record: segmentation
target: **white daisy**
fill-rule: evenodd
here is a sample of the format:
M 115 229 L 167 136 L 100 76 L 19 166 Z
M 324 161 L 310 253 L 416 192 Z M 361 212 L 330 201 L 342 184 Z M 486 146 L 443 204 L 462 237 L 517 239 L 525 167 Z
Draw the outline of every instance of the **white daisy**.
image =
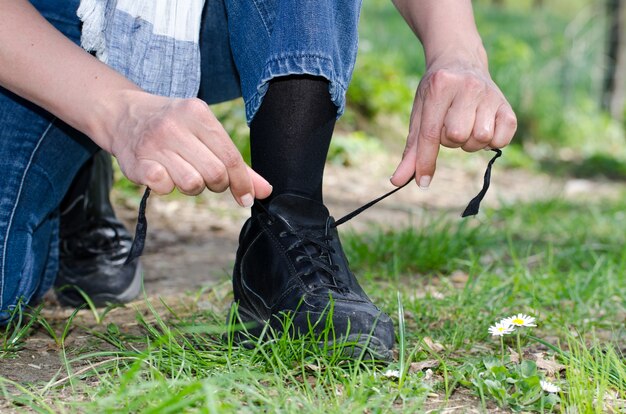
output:
M 504 320 L 502 320 L 489 328 L 489 333 L 493 336 L 502 336 L 507 334 L 511 334 L 514 330 L 514 326 Z
M 503 319 L 503 322 L 509 323 L 510 325 L 518 327 L 536 327 L 535 318 L 524 314 L 520 313 L 516 315 L 508 318 Z
M 560 392 L 560 389 L 557 385 L 546 380 L 541 380 L 540 383 L 541 388 L 546 392 L 551 393 L 556 393 Z

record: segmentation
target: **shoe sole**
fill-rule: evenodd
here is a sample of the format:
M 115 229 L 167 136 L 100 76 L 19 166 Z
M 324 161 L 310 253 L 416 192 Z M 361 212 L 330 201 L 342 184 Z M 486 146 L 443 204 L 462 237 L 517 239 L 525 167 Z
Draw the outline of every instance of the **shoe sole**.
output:
M 130 285 L 122 292 L 117 294 L 107 293 L 107 292 L 96 294 L 90 297 L 91 300 L 96 307 L 104 307 L 110 304 L 122 304 L 130 302 L 139 296 L 140 290 L 141 292 L 143 268 L 141 263 L 139 263 L 136 268 Z M 79 295 L 80 299 L 76 299 L 63 293 L 63 291 L 56 291 L 56 295 L 58 300 L 62 305 L 72 307 L 77 307 L 86 303 L 82 296 Z
M 317 342 L 317 345 L 320 349 L 329 348 L 329 354 L 333 354 L 336 349 L 341 350 L 341 355 L 353 359 L 359 359 L 363 361 L 370 361 L 391 362 L 393 359 L 393 352 L 378 338 L 370 334 L 357 333 L 346 336 L 342 336 L 334 340 Z M 270 322 L 259 319 L 244 307 L 238 306 L 237 308 L 240 321 L 245 325 L 251 323 L 255 324 L 255 326 L 237 331 L 235 331 L 233 336 L 234 342 L 250 349 L 255 347 L 256 340 L 263 334 Z M 235 305 L 233 303 L 231 310 Z

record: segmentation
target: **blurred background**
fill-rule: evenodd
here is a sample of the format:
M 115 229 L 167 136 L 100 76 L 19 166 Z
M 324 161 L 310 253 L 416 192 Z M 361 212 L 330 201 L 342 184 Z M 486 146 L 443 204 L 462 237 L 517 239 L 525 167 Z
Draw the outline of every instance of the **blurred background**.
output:
M 603 176 L 612 179 L 626 179 L 625 108 L 624 104 L 626 71 L 626 2 L 622 0 L 478 0 L 474 2 L 476 20 L 489 56 L 491 74 L 509 100 L 518 117 L 519 126 L 514 145 L 502 160 L 510 166 L 537 169 L 553 174 L 567 174 L 579 177 Z M 423 50 L 389 0 L 365 0 L 361 17 L 359 55 L 353 81 L 348 92 L 348 110 L 340 122 L 331 153 L 331 161 L 350 164 L 350 153 L 377 146 L 375 141 L 386 140 L 403 143 L 415 89 L 424 70 Z M 247 133 L 240 101 L 219 106 L 216 110 L 241 148 L 246 154 Z

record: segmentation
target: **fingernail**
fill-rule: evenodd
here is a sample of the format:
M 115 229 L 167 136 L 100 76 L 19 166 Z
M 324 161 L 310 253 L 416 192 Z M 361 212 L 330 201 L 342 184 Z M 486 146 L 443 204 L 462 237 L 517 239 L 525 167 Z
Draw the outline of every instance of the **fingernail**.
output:
M 249 193 L 248 193 L 244 195 L 240 199 L 243 206 L 243 207 L 250 208 L 254 204 L 254 200 L 253 196 Z
M 429 187 L 431 180 L 431 176 L 421 176 L 419 180 L 419 187 L 423 189 L 427 189 Z

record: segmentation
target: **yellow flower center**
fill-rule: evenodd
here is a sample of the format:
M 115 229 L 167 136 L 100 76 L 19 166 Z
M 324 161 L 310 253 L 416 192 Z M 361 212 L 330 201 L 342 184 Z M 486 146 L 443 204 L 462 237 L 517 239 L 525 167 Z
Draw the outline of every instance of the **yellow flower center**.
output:
M 526 322 L 522 319 L 518 318 L 512 320 L 512 323 L 516 325 L 522 325 Z

